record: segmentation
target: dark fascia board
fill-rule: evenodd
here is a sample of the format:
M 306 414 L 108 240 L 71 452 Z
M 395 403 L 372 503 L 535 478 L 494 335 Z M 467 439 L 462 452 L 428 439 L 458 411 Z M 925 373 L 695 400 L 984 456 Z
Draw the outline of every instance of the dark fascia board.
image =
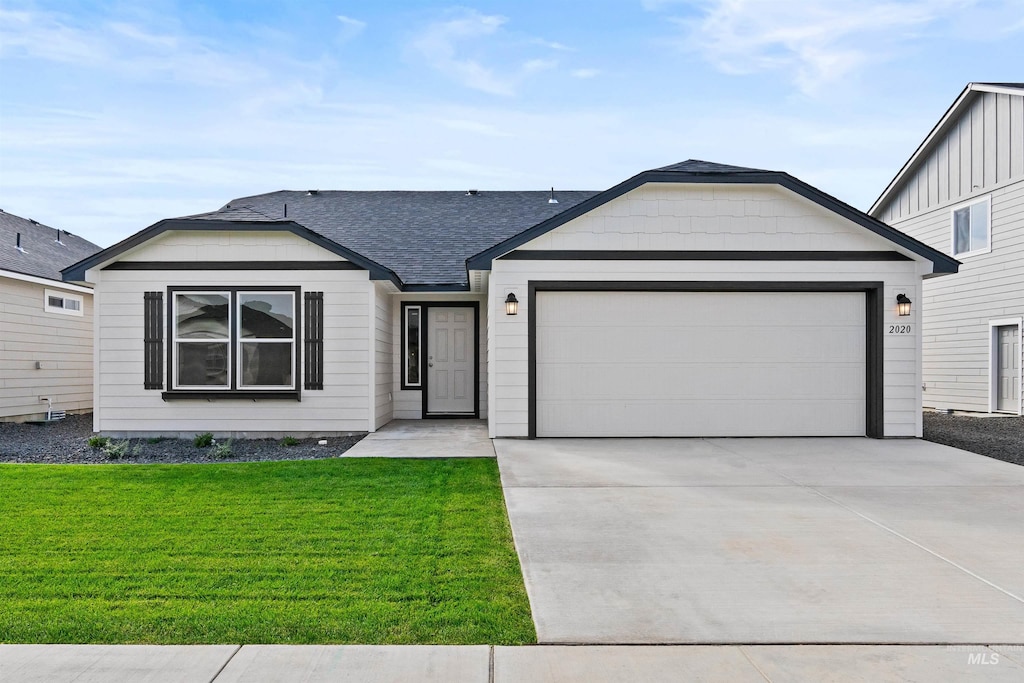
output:
M 293 221 L 266 221 L 252 222 L 199 219 L 165 219 L 108 248 L 101 251 L 61 271 L 64 281 L 83 281 L 87 270 L 146 242 L 165 232 L 174 230 L 187 231 L 207 230 L 228 231 L 283 231 L 292 233 L 350 261 L 369 272 L 371 280 L 391 280 L 400 289 L 404 288 L 400 278 L 391 270 Z
M 468 270 L 490 270 L 492 261 L 526 243 L 647 183 L 744 184 L 774 184 L 779 185 L 847 219 L 932 262 L 935 274 L 957 272 L 960 262 L 920 242 L 786 173 L 773 171 L 714 173 L 694 173 L 663 171 L 645 171 L 558 214 L 466 260 Z
M 467 292 L 471 290 L 468 284 L 458 283 L 452 283 L 448 284 L 413 284 L 405 285 L 402 291 L 412 293 L 421 292 Z

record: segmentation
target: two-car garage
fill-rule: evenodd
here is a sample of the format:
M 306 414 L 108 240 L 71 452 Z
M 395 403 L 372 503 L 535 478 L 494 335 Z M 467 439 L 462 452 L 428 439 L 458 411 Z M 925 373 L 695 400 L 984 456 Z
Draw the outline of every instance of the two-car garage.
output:
M 602 283 L 532 283 L 530 294 L 531 431 L 533 436 L 602 437 L 663 436 L 863 436 L 877 430 L 871 416 L 880 406 L 880 380 L 873 375 L 880 369 L 876 283 Z

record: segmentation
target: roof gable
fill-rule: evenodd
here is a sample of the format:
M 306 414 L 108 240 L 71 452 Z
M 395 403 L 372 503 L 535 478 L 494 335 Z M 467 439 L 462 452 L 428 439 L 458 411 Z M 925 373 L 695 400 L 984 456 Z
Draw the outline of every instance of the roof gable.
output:
M 734 167 L 693 160 L 678 164 L 643 172 L 515 236 L 476 254 L 466 262 L 469 270 L 489 270 L 493 259 L 511 251 L 647 183 L 747 184 L 775 184 L 787 189 L 897 245 L 932 262 L 934 273 L 956 273 L 959 262 L 784 172 Z
M 984 112 L 980 117 L 980 131 L 969 131 L 965 134 L 976 138 L 983 154 L 986 144 L 994 146 L 999 126 L 1005 125 L 1010 138 L 1014 138 L 1018 141 L 1013 160 L 1007 157 L 1005 170 L 993 160 L 989 160 L 991 176 L 1000 173 L 1024 176 L 1024 144 L 1020 143 L 1024 128 L 1024 83 L 969 83 L 874 202 L 868 212 L 871 216 L 881 217 L 890 204 L 897 199 L 903 190 L 930 160 L 934 161 L 938 148 L 976 106 L 979 98 L 989 95 L 1014 98 L 1015 104 L 1008 107 L 1002 118 L 1007 119 L 1001 123 L 995 122 L 989 124 L 990 130 L 986 130 L 985 119 L 988 113 Z M 964 184 L 968 192 L 979 183 L 968 178 Z M 973 141 L 969 141 L 966 152 L 973 153 Z M 999 112 L 997 107 L 990 114 L 990 118 L 996 118 Z M 961 153 L 959 148 L 955 150 L 958 160 Z M 967 169 L 974 165 L 968 160 Z M 959 194 L 951 189 L 949 193 L 955 195 Z

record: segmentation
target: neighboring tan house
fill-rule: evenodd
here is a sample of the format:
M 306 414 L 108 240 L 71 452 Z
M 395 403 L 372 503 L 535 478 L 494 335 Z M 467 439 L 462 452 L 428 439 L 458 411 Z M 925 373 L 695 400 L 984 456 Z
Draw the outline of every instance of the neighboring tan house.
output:
M 72 412 L 90 411 L 93 400 L 93 348 L 92 291 L 90 287 L 62 282 L 60 270 L 98 251 L 100 247 L 70 233 L 0 211 L 0 421 L 18 421 L 44 417 L 48 410 Z
M 603 192 L 280 192 L 241 198 L 210 214 L 165 220 L 63 271 L 65 280 L 95 284 L 97 301 L 96 430 L 113 435 L 174 435 L 209 431 L 226 436 L 312 435 L 375 430 L 395 418 L 486 417 L 492 437 L 577 436 L 717 436 L 820 435 L 912 437 L 922 434 L 918 305 L 900 317 L 897 296 L 918 300 L 922 278 L 955 272 L 958 262 L 782 172 L 764 171 L 693 160 L 641 173 Z
M 932 408 L 1022 414 L 1022 366 L 1024 318 L 1024 83 L 969 83 L 870 209 L 871 215 L 963 262 L 957 275 L 925 282 L 923 306 L 923 406 Z

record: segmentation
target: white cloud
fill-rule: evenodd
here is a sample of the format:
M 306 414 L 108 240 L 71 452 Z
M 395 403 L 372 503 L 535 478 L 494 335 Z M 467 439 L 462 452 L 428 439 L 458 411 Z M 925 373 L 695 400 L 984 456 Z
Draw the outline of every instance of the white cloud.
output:
M 562 43 L 555 41 L 551 41 L 540 38 L 536 38 L 531 41 L 534 44 L 540 45 L 547 48 L 558 51 L 575 51 L 574 48 L 568 46 Z
M 570 75 L 575 78 L 582 79 L 591 79 L 601 74 L 600 70 L 592 68 L 581 68 L 570 71 Z
M 411 50 L 431 67 L 463 86 L 500 96 L 513 96 L 528 76 L 554 68 L 558 64 L 554 60 L 535 58 L 518 61 L 505 60 L 506 65 L 492 66 L 484 63 L 484 57 L 489 55 L 492 62 L 501 61 L 495 54 L 503 50 L 511 40 L 502 30 L 509 19 L 499 15 L 486 15 L 472 9 L 460 9 L 449 13 L 450 18 L 427 25 L 411 43 Z M 551 49 L 568 49 L 560 44 L 533 38 L 530 43 L 543 45 Z
M 336 15 L 341 26 L 338 37 L 338 41 L 345 42 L 351 40 L 361 33 L 367 26 L 366 22 L 342 15 Z
M 936 22 L 974 4 L 977 0 L 863 0 L 853 3 L 842 0 L 804 0 L 800 2 L 769 0 L 707 0 L 699 4 L 700 17 L 672 18 L 686 33 L 686 46 L 697 51 L 714 66 L 725 73 L 744 74 L 773 70 L 792 70 L 795 84 L 806 93 L 812 93 L 825 84 L 843 79 L 871 63 L 892 58 L 898 45 L 928 29 Z M 667 10 L 673 3 L 648 0 L 645 4 L 654 10 Z

